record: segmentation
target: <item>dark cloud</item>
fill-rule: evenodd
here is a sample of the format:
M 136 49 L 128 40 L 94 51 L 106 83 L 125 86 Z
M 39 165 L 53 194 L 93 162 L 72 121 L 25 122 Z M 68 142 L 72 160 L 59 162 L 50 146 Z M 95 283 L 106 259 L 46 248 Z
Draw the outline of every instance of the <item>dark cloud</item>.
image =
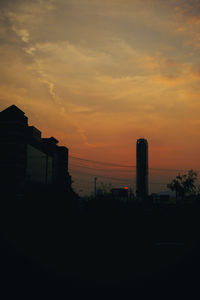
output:
M 193 23 L 200 24 L 200 1 L 198 0 L 185 0 L 183 1 L 177 1 L 177 5 L 175 6 L 175 10 L 179 16 L 187 17 L 187 21 L 191 23 Z

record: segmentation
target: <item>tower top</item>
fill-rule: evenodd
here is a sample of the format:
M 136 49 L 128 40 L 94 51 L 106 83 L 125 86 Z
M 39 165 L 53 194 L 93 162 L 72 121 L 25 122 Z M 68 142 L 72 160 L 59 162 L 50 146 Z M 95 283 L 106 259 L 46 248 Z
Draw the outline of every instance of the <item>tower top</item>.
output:
M 141 139 L 137 139 L 137 144 L 143 143 L 144 144 L 148 144 L 147 139 L 143 138 L 139 138 Z

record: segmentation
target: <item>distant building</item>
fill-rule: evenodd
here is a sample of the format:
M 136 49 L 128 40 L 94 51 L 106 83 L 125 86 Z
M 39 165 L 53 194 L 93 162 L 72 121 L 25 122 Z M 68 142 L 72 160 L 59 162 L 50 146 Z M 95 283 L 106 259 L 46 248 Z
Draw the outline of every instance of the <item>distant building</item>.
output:
M 136 193 L 138 197 L 143 199 L 147 197 L 148 195 L 148 143 L 146 139 L 138 139 L 136 145 Z
M 124 187 L 126 188 L 113 188 L 111 191 L 112 196 L 116 199 L 118 199 L 118 200 L 127 202 L 129 197 L 128 188 L 129 187 Z
M 170 195 L 168 194 L 160 194 L 152 193 L 149 197 L 150 200 L 154 203 L 167 203 L 167 204 L 169 203 Z
M 69 190 L 71 189 L 71 177 L 68 172 L 68 149 L 62 146 L 58 146 L 58 140 L 52 137 L 48 138 L 42 138 L 39 130 L 33 126 L 28 126 L 28 118 L 26 117 L 24 112 L 14 105 L 13 105 L 0 112 L 0 183 L 1 189 L 8 190 L 12 189 L 12 192 L 16 194 L 21 193 L 28 188 L 40 185 L 44 187 L 49 186 L 57 187 L 58 189 Z

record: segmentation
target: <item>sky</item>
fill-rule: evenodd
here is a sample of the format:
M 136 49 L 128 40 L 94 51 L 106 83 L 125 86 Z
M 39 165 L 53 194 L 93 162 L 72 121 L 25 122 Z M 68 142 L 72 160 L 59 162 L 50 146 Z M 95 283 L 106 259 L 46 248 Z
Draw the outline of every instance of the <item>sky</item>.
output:
M 0 0 L 0 111 L 13 104 L 24 111 L 29 119 L 29 125 L 33 125 L 42 131 L 43 137 L 54 136 L 63 145 L 69 147 L 69 165 L 76 189 L 82 192 L 92 190 L 94 177 L 98 176 L 98 183 L 102 184 L 106 175 L 108 185 L 114 177 L 113 188 L 125 184 L 132 185 L 131 180 L 135 176 L 136 152 L 136 140 L 144 136 L 149 142 L 149 168 L 173 169 L 177 170 L 200 169 L 199 157 L 200 149 L 200 19 L 200 0 L 37 0 Z M 161 190 L 161 186 L 156 186 L 156 182 L 166 182 L 171 176 L 167 172 L 151 170 L 151 191 Z M 90 160 L 134 167 L 132 169 L 78 160 L 73 156 Z M 117 183 L 118 178 L 123 179 Z

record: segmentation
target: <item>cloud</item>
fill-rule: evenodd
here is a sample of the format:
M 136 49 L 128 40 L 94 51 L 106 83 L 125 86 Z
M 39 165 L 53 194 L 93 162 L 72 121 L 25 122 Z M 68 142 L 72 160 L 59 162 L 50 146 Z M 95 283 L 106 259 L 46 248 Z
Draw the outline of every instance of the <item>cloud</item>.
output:
M 156 163 L 158 156 L 160 165 L 163 150 L 167 158 L 163 163 L 176 164 L 180 157 L 180 150 L 182 151 L 180 164 L 184 164 L 183 158 L 192 154 L 188 141 L 197 149 L 200 149 L 198 135 L 199 129 L 199 46 L 200 42 L 198 16 L 198 1 L 139 1 L 129 0 L 91 1 L 87 0 L 25 1 L 9 1 L 4 1 L 0 16 L 0 32 L 2 33 L 0 43 L 0 90 L 1 108 L 14 103 L 23 109 L 30 118 L 31 123 L 39 127 L 45 136 L 53 135 L 70 148 L 70 150 L 82 156 L 105 160 L 123 160 L 132 161 L 135 154 L 135 139 L 141 135 L 147 136 L 150 141 L 151 148 L 156 155 L 151 154 L 152 161 Z M 188 160 L 194 164 L 198 157 Z
M 29 33 L 27 29 L 17 29 L 14 25 L 12 28 L 15 33 L 20 37 L 23 42 L 28 43 L 29 41 Z
M 24 51 L 28 54 L 32 56 L 34 56 L 34 53 L 36 49 L 35 47 L 26 47 L 28 48 L 23 48 Z
M 176 6 L 175 7 L 175 11 L 177 15 L 177 16 L 186 18 L 188 23 L 193 24 L 199 25 L 200 23 L 200 1 L 198 0 L 191 0 L 187 1 L 182 1 Z

